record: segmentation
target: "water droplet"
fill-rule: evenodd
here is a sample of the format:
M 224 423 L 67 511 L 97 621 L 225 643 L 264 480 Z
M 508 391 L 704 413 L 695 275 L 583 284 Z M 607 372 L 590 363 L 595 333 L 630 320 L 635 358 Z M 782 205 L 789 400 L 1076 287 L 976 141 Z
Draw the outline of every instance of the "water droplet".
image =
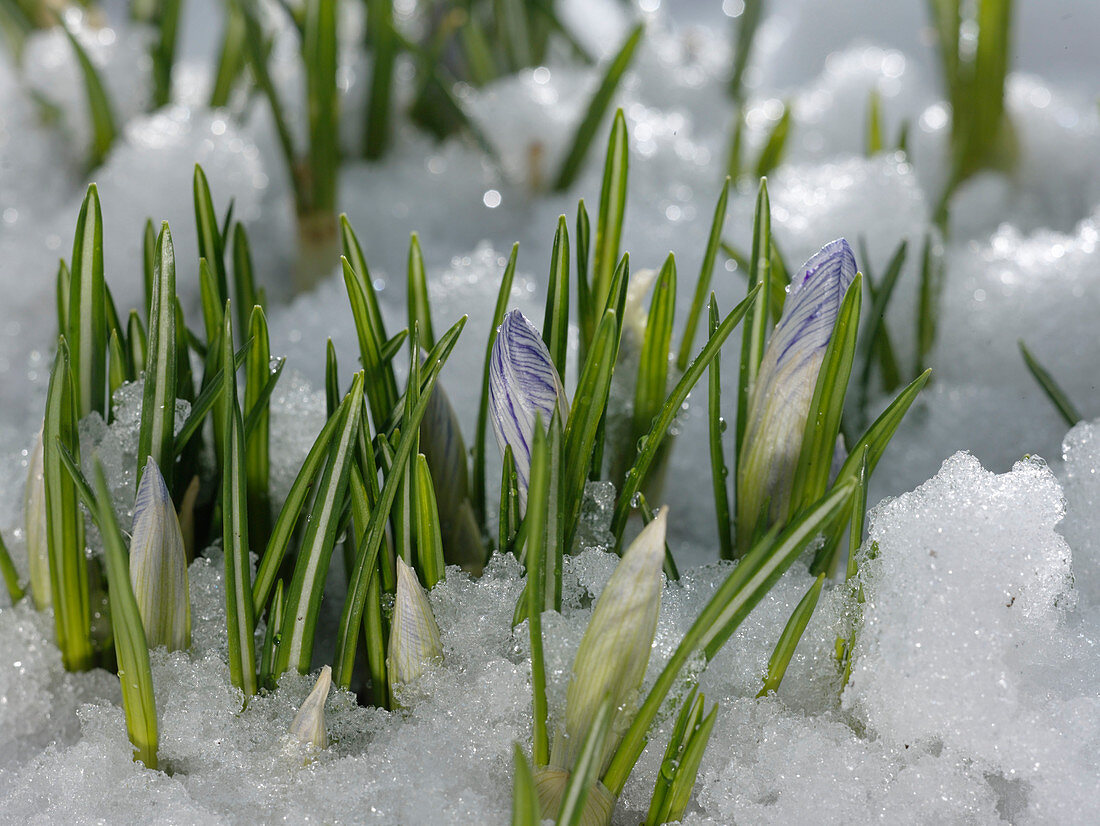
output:
M 719 417 L 718 422 L 719 431 L 723 433 L 727 431 L 728 424 L 727 420 L 723 417 Z

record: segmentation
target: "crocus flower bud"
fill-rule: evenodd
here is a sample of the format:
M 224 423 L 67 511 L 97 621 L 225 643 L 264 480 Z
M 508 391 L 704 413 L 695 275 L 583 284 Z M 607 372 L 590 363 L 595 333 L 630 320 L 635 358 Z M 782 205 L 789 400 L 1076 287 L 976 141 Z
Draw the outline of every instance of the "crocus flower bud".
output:
M 49 606 L 52 600 L 50 579 L 45 497 L 43 435 L 40 428 L 30 460 L 24 498 L 24 523 L 29 567 L 31 591 L 36 608 L 41 610 Z
M 413 681 L 420 676 L 431 662 L 442 658 L 442 647 L 439 629 L 425 593 L 412 569 L 398 555 L 396 592 L 387 655 L 387 666 L 391 692 L 399 685 Z
M 572 769 L 594 718 L 606 698 L 610 697 L 614 716 L 596 776 L 602 777 L 615 750 L 632 717 L 637 694 L 645 674 L 656 629 L 660 605 L 667 516 L 667 508 L 662 508 L 656 517 L 629 546 L 608 581 L 596 604 L 577 651 L 567 692 L 565 730 L 556 734 L 550 760 L 552 766 L 568 771 Z
M 324 709 L 331 685 L 331 667 L 326 665 L 322 669 L 315 686 L 303 702 L 289 729 L 291 737 L 303 744 L 319 750 L 326 748 L 328 744 L 328 736 L 325 728 Z
M 515 462 L 521 506 L 525 509 L 531 462 L 531 453 L 536 416 L 541 416 L 544 427 L 548 426 L 556 406 L 562 423 L 567 420 L 569 404 L 552 358 L 537 329 L 516 309 L 506 315 L 498 331 L 490 359 L 489 408 L 494 432 L 502 453 L 507 445 L 512 447 Z
M 190 647 L 191 619 L 185 549 L 179 521 L 164 480 L 154 460 L 149 457 L 142 475 L 135 498 L 129 561 L 130 578 L 149 646 L 166 645 L 171 651 Z
M 570 773 L 552 766 L 544 766 L 537 768 L 534 774 L 536 792 L 542 812 L 548 816 L 550 812 L 556 817 L 560 810 Z M 610 823 L 616 800 L 614 796 L 603 784 L 597 781 L 589 790 L 580 817 L 580 826 L 606 826 Z
M 809 411 L 819 373 L 845 293 L 856 275 L 856 262 L 849 244 L 842 238 L 828 244 L 806 262 L 791 283 L 781 317 L 767 345 L 749 399 L 747 422 L 738 470 L 737 522 L 739 534 L 748 542 L 758 527 L 784 522 L 789 517 L 790 497 Z

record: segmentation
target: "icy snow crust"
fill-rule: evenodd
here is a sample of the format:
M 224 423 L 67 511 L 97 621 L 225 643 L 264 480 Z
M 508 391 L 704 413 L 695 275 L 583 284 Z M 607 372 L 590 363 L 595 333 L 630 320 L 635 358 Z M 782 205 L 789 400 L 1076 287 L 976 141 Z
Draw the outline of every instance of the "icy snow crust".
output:
M 1100 413 L 1095 322 L 1100 310 L 1098 119 L 1094 99 L 1100 7 L 1077 0 L 1055 14 L 1035 0 L 1018 3 L 1019 72 L 1010 78 L 1008 107 L 1021 145 L 1017 176 L 979 175 L 957 195 L 945 257 L 947 277 L 933 383 L 925 391 L 876 473 L 873 511 L 860 574 L 864 603 L 847 586 L 828 586 L 777 697 L 754 700 L 774 640 L 812 579 L 797 564 L 757 608 L 701 678 L 702 691 L 722 708 L 686 821 L 701 823 L 860 823 L 1095 823 L 1100 772 L 1100 419 L 1067 434 L 1054 472 L 1027 452 L 1058 458 L 1064 427 L 1020 362 L 1015 342 L 1023 337 L 1087 415 Z M 512 558 L 496 558 L 477 582 L 454 569 L 430 597 L 444 637 L 445 663 L 408 689 L 401 714 L 359 707 L 352 696 L 334 691 L 326 710 L 332 746 L 309 763 L 285 733 L 314 680 L 292 674 L 244 708 L 226 667 L 220 551 L 212 547 L 191 568 L 194 645 L 191 653 L 152 653 L 164 773 L 132 763 L 114 674 L 66 674 L 52 641 L 52 618 L 0 595 L 0 822 L 262 823 L 267 822 L 508 823 L 512 742 L 530 739 L 527 635 L 508 629 L 522 574 Z M 904 364 L 911 362 L 918 251 L 942 182 L 947 131 L 921 4 L 771 2 L 750 70 L 749 158 L 785 99 L 795 107 L 790 152 L 769 181 L 775 234 L 792 266 L 836 236 L 866 237 L 871 266 L 880 275 L 899 240 L 909 240 L 909 258 L 887 321 Z M 186 104 L 140 115 L 150 81 L 145 37 L 110 6 L 114 37 L 70 21 L 105 77 L 126 129 L 103 167 L 94 172 L 104 207 L 107 277 L 121 309 L 140 301 L 140 237 L 146 217 L 172 222 L 181 294 L 190 318 L 198 306 L 190 196 L 192 163 L 204 165 L 220 212 L 233 197 L 271 301 L 272 352 L 290 358 L 272 405 L 272 494 L 281 499 L 323 419 L 324 338 L 332 336 L 345 374 L 358 362 L 354 328 L 337 270 L 313 292 L 288 301 L 293 228 L 287 182 L 262 105 L 242 121 L 204 108 L 217 6 L 200 1 L 186 7 L 176 98 Z M 467 95 L 466 101 L 500 153 L 501 170 L 459 140 L 437 145 L 403 124 L 385 165 L 346 164 L 340 197 L 364 244 L 391 328 L 404 315 L 403 272 L 408 231 L 421 232 L 437 327 L 467 312 L 471 320 L 441 380 L 471 434 L 484 342 L 501 269 L 513 240 L 522 243 L 512 304 L 538 320 L 555 218 L 583 196 L 594 214 L 600 190 L 598 160 L 564 196 L 531 193 L 532 183 L 552 176 L 596 75 L 553 62 Z M 0 63 L 0 453 L 0 527 L 25 573 L 20 507 L 28 450 L 39 427 L 53 339 L 53 265 L 68 253 L 83 186 L 84 111 L 68 46 L 53 33 L 33 37 L 25 57 L 26 76 L 60 109 L 60 128 L 44 126 L 10 64 Z M 727 20 L 701 4 L 678 13 L 703 27 L 682 27 L 658 14 L 619 93 L 631 135 L 631 183 L 624 243 L 635 269 L 658 266 L 670 248 L 678 254 L 682 325 L 719 188 L 732 113 L 723 86 L 729 58 Z M 615 559 L 596 547 L 567 562 L 564 614 L 545 617 L 551 713 L 560 719 L 572 654 Z M 666 587 L 648 680 L 652 678 L 730 566 L 709 562 Z M 688 485 L 669 484 L 672 542 L 680 560 L 702 564 L 716 557 L 710 501 Z M 135 440 L 132 417 L 83 423 L 82 434 L 112 465 L 122 515 Z M 887 136 L 910 120 L 910 159 L 861 156 L 865 99 L 873 86 L 882 93 Z M 620 4 L 571 0 L 564 9 L 599 54 L 614 47 L 628 23 Z M 616 823 L 643 819 L 670 723 L 666 715 L 623 794 Z M 694 407 L 683 416 L 667 479 L 693 478 L 706 463 L 705 422 Z M 368 66 L 349 61 L 341 68 L 348 152 L 356 148 Z M 300 85 L 291 33 L 276 42 L 276 81 L 295 106 Z M 747 246 L 754 190 L 732 192 L 726 238 Z M 726 310 L 743 294 L 743 274 L 720 265 L 713 283 Z M 833 649 L 858 627 L 851 681 L 842 691 Z M 723 353 L 724 387 L 733 387 L 738 336 Z M 597 543 L 605 513 L 596 509 L 583 533 Z M 348 8 L 348 39 L 360 23 Z

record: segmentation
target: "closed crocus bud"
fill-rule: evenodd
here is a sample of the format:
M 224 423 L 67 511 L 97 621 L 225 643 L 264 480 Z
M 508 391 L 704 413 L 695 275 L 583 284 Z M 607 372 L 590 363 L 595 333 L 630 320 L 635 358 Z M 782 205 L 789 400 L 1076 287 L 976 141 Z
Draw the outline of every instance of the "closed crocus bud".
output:
M 41 610 L 51 605 L 51 595 L 45 499 L 43 437 L 40 428 L 30 460 L 24 498 L 24 523 L 29 567 L 31 591 L 36 608 Z
M 305 745 L 318 750 L 325 749 L 329 743 L 324 718 L 324 709 L 331 686 L 331 667 L 326 665 L 322 669 L 315 686 L 303 702 L 290 727 L 289 731 L 292 738 Z
M 416 680 L 423 673 L 428 665 L 442 657 L 442 647 L 439 629 L 425 593 L 412 569 L 398 555 L 396 593 L 387 656 L 387 665 L 391 694 L 397 686 Z
M 542 812 L 548 816 L 551 812 L 555 818 L 560 811 L 570 772 L 551 766 L 542 766 L 537 769 L 534 774 L 536 792 Z M 589 790 L 579 820 L 580 826 L 606 826 L 610 823 L 616 800 L 614 796 L 603 784 L 597 781 Z
M 502 453 L 507 445 L 512 447 L 516 470 L 521 506 L 525 509 L 531 462 L 531 451 L 536 417 L 540 415 L 544 427 L 548 426 L 556 407 L 563 426 L 568 416 L 569 404 L 551 356 L 538 330 L 516 309 L 506 315 L 498 331 L 490 361 L 489 410 L 495 436 Z
M 744 550 L 758 527 L 787 521 L 794 474 L 798 464 L 807 417 L 821 367 L 845 293 L 856 275 L 856 263 L 851 248 L 843 238 L 829 243 L 807 261 L 791 283 L 780 319 L 766 347 L 754 385 L 750 391 L 747 422 L 738 470 L 737 522 L 740 541 Z
M 164 645 L 172 651 L 190 647 L 191 623 L 188 576 L 183 538 L 178 518 L 163 478 L 154 460 L 150 457 L 145 465 L 135 498 L 129 562 L 130 578 L 149 647 Z
M 662 567 L 665 551 L 667 508 L 662 508 L 655 519 L 647 525 L 626 551 L 608 581 L 596 604 L 577 651 L 567 692 L 565 730 L 556 733 L 550 760 L 551 766 L 568 771 L 572 769 L 587 733 L 605 698 L 610 698 L 614 716 L 599 764 L 598 777 L 602 777 L 621 737 L 633 716 L 637 694 L 645 674 L 657 625 L 662 587 Z

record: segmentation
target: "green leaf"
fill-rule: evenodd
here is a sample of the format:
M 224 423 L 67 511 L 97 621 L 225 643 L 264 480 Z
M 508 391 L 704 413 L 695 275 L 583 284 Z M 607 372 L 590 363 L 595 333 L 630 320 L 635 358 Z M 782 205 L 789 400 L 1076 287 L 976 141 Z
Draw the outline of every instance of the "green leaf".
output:
M 77 503 L 77 492 L 71 478 L 64 472 L 61 451 L 62 447 L 79 456 L 76 403 L 67 343 L 64 337 L 59 337 L 57 354 L 48 387 L 43 432 L 43 460 L 51 597 L 54 613 L 56 640 L 65 668 L 71 671 L 88 670 L 93 664 L 87 564 L 84 554 L 84 522 Z
M 792 484 L 789 512 L 794 513 L 820 498 L 827 488 L 843 412 L 844 401 L 855 354 L 862 298 L 862 275 L 858 272 L 847 290 L 838 312 L 817 378 L 806 421 L 799 457 Z
M 583 360 L 594 333 L 596 312 L 593 306 L 589 281 L 590 220 L 583 199 L 578 200 L 576 226 L 577 301 L 581 339 L 581 359 Z
M 518 483 L 511 445 L 507 445 L 503 456 L 501 476 L 501 493 L 498 514 L 498 551 L 502 553 L 511 550 L 518 555 L 519 550 L 515 541 L 519 528 L 520 519 L 519 512 Z
M 411 234 L 408 258 L 408 323 L 411 330 L 415 324 L 419 326 L 421 345 L 426 349 L 431 349 L 436 344 L 432 325 L 430 303 L 426 272 L 417 233 Z
M 230 303 L 226 302 L 221 346 L 223 379 L 221 414 L 225 436 L 221 459 L 222 473 L 221 498 L 223 533 L 224 571 L 229 662 L 231 682 L 248 697 L 257 692 L 254 625 L 255 619 L 250 573 L 244 433 L 242 416 L 238 401 Z
M 74 51 L 80 71 L 88 107 L 92 136 L 92 144 L 90 148 L 89 167 L 94 168 L 100 166 L 105 159 L 117 134 L 116 122 L 111 103 L 96 68 L 62 16 L 58 16 L 58 20 Z
M 750 393 L 756 379 L 765 349 L 767 336 L 772 326 L 769 311 L 772 283 L 770 254 L 771 243 L 770 220 L 770 205 L 766 179 L 761 179 L 759 186 L 754 213 L 752 253 L 748 263 L 748 290 L 760 287 L 759 298 L 751 310 L 743 330 L 738 390 L 736 425 L 734 447 L 734 467 L 739 465 L 747 423 Z
M 790 131 L 791 113 L 791 108 L 788 104 L 784 104 L 782 114 L 770 131 L 758 158 L 755 170 L 755 177 L 760 178 L 770 174 L 782 161 Z
M 393 0 L 366 0 L 367 24 L 367 35 L 373 58 L 365 135 L 365 157 L 374 160 L 380 158 L 388 147 L 390 136 L 390 121 L 392 104 L 394 64 L 400 46 L 394 33 Z
M 114 421 L 114 394 L 125 382 L 133 380 L 130 371 L 129 359 L 123 348 L 116 331 L 112 330 L 109 343 L 108 395 L 111 400 L 108 422 Z
M 214 109 L 227 106 L 233 87 L 241 76 L 247 60 L 246 26 L 245 19 L 238 4 L 230 0 L 225 5 L 225 20 L 222 40 L 211 90 L 209 106 Z
M 143 266 L 144 304 L 146 320 L 148 322 L 148 314 L 153 301 L 154 281 L 154 270 L 156 254 L 157 233 L 153 223 L 152 219 L 147 219 L 144 229 L 143 238 Z
M 176 280 L 173 243 L 169 225 L 164 221 L 155 247 L 153 296 L 150 308 L 150 321 L 147 359 L 144 365 L 144 382 L 135 479 L 135 486 L 139 484 L 148 457 L 152 457 L 162 474 L 169 491 L 174 488 L 174 432 L 177 383 Z
M 756 696 L 761 697 L 778 690 L 794 652 L 816 607 L 826 574 L 821 573 L 794 609 L 784 628 L 769 660 L 767 672 L 764 678 L 763 686 Z
M 0 572 L 10 597 L 11 604 L 14 605 L 20 601 L 25 594 L 25 590 L 20 586 L 17 570 L 1 534 L 0 537 Z
M 563 794 L 561 806 L 556 823 L 560 826 L 579 826 L 584 820 L 586 802 L 592 787 L 596 783 L 605 741 L 609 735 L 613 716 L 610 701 L 605 699 L 593 717 L 591 726 L 585 736 L 584 741 Z
M 608 302 L 614 271 L 619 261 L 619 250 L 626 205 L 628 166 L 628 141 L 625 119 L 621 109 L 616 112 L 609 140 L 604 170 L 595 244 L 595 258 L 591 280 L 590 307 L 593 313 L 590 323 L 594 329 L 598 317 Z
M 488 422 L 489 374 L 491 355 L 499 327 L 503 320 L 511 294 L 518 253 L 518 244 L 514 244 L 502 277 L 485 350 L 474 453 L 473 479 L 474 483 L 473 504 L 479 523 L 484 527 L 487 523 L 487 478 L 486 451 Z
M 345 286 L 348 293 L 358 338 L 363 368 L 366 372 L 366 392 L 376 431 L 382 431 L 396 404 L 397 396 L 396 383 L 391 365 L 381 359 L 381 351 L 387 340 L 368 271 L 351 264 L 347 256 L 342 259 Z M 350 227 L 345 220 L 345 250 L 348 248 Z M 357 242 L 350 236 L 353 253 L 357 251 Z M 361 252 L 357 257 L 362 261 Z
M 214 295 L 216 311 L 213 318 L 208 319 L 208 342 L 210 337 L 210 320 L 220 324 L 220 311 L 229 297 L 228 286 L 224 255 L 224 243 L 206 176 L 200 165 L 196 163 L 193 178 L 193 195 L 196 225 L 198 236 L 198 254 L 201 259 L 205 259 L 215 278 L 216 291 Z
M 257 305 L 252 308 L 248 329 L 251 343 L 246 359 L 244 405 L 248 418 L 245 425 L 247 508 L 251 540 L 258 546 L 266 545 L 271 527 L 271 512 L 269 492 L 269 443 L 270 395 L 274 385 L 270 360 L 270 348 L 268 327 L 263 310 Z
M 569 305 L 569 239 L 565 216 L 560 215 L 553 243 L 545 309 L 542 331 L 543 338 L 559 375 L 564 379 L 566 372 L 566 362 L 568 347 Z
M 350 684 L 359 630 L 362 620 L 371 571 L 384 535 L 387 521 L 407 464 L 410 460 L 414 441 L 417 437 L 420 422 L 430 400 L 431 392 L 439 373 L 450 354 L 466 321 L 464 316 L 443 335 L 438 343 L 439 357 L 426 360 L 424 382 L 415 406 L 405 420 L 405 428 L 400 437 L 391 466 L 356 555 L 357 565 L 350 582 L 339 626 L 336 653 L 334 660 L 334 682 L 346 689 Z
M 720 559 L 735 559 L 735 550 L 732 537 L 729 498 L 727 487 L 728 472 L 722 440 L 727 425 L 721 413 L 721 356 L 719 351 L 715 356 L 708 370 L 709 377 L 708 394 L 708 430 L 712 485 L 715 503 L 715 511 L 719 541 Z M 718 327 L 719 317 L 716 299 L 712 292 L 709 308 L 709 332 L 712 336 Z
M 546 565 L 546 528 L 550 515 L 548 511 L 551 490 L 551 461 L 550 450 L 540 416 L 536 415 L 532 452 L 532 459 L 526 518 L 528 530 L 525 560 L 527 572 L 525 595 L 532 663 L 533 727 L 532 758 L 535 766 L 545 766 L 549 760 L 549 742 L 547 732 L 547 716 L 546 679 L 541 622 L 542 612 L 547 609 L 545 594 L 547 576 Z
M 360 371 L 353 380 L 351 388 L 337 415 L 339 419 L 338 434 L 331 443 L 326 467 L 316 486 L 316 493 L 287 593 L 284 621 L 281 630 L 281 642 L 276 659 L 276 675 L 294 667 L 303 675 L 310 670 L 314 641 L 324 587 L 349 478 L 354 446 L 354 438 L 358 430 L 362 406 L 364 374 Z
M 641 438 L 649 429 L 665 398 L 667 389 L 670 348 L 675 309 L 677 274 L 674 256 L 670 253 L 666 259 L 654 286 L 649 313 L 640 355 L 635 390 L 632 433 L 635 439 Z
M 104 416 L 107 411 L 105 395 L 106 389 L 107 331 L 103 258 L 103 224 L 98 192 L 95 184 L 91 184 L 83 201 L 76 225 L 71 267 L 68 340 L 71 348 L 71 368 L 75 382 L 77 414 L 80 419 L 94 410 Z
M 381 580 L 377 562 L 384 558 L 390 552 L 383 548 L 367 566 L 368 586 L 363 622 L 363 630 L 367 663 L 370 674 L 375 705 L 386 708 L 390 707 L 386 659 L 387 641 L 381 604 Z M 350 488 L 353 531 L 356 549 L 361 547 L 370 519 L 369 493 L 357 463 L 352 468 Z M 358 560 L 353 554 L 352 561 L 353 567 L 348 571 L 349 581 Z M 365 425 L 365 416 L 361 416 L 361 430 Z
M 178 27 L 180 16 L 181 0 L 159 0 L 155 22 L 158 36 L 152 49 L 154 87 L 153 92 L 153 107 L 158 108 L 170 103 L 171 77 L 176 48 Z
M 736 39 L 733 56 L 733 64 L 730 81 L 730 94 L 734 101 L 740 103 L 745 97 L 743 80 L 762 15 L 763 8 L 765 4 L 764 0 L 745 0 L 737 26 Z
M 218 369 L 211 377 L 200 394 L 194 401 L 191 407 L 191 411 L 181 427 L 175 438 L 174 454 L 178 458 L 193 436 L 198 432 L 207 416 L 221 397 L 223 382 L 225 378 L 225 373 L 223 369 Z M 244 363 L 251 341 L 244 344 L 237 352 L 234 357 L 234 367 L 238 368 Z
M 134 756 L 152 770 L 157 770 L 158 726 L 148 648 L 139 609 L 131 587 L 128 558 L 121 531 L 118 525 L 103 468 L 96 459 L 96 485 L 98 505 L 97 522 L 104 544 L 115 652 L 118 659 L 118 671 L 129 738 L 135 749 Z
M 250 317 L 255 306 L 263 306 L 263 300 L 255 286 L 251 251 L 247 233 L 239 222 L 233 229 L 233 264 L 235 295 L 238 306 L 238 323 L 242 329 L 248 329 L 250 325 Z
M 877 88 L 872 88 L 868 95 L 866 115 L 866 127 L 864 147 L 865 156 L 869 158 L 883 151 L 884 145 L 881 104 L 881 96 Z
M 148 343 L 144 327 L 136 310 L 131 310 L 128 322 L 128 332 L 126 338 L 128 350 L 128 359 L 134 370 L 143 369 L 148 357 Z
M 302 41 L 302 55 L 305 72 L 306 95 L 309 129 L 309 192 L 307 209 L 299 211 L 330 212 L 335 211 L 337 184 L 340 159 L 339 134 L 339 103 L 337 87 L 337 0 L 306 0 L 304 31 Z
M 275 688 L 275 660 L 278 647 L 281 643 L 281 630 L 284 614 L 284 601 L 283 582 L 280 578 L 276 583 L 268 613 L 264 639 L 261 651 L 261 656 L 259 678 L 259 686 L 270 690 Z
M 710 284 L 715 263 L 721 243 L 721 235 L 726 216 L 730 182 L 730 178 L 727 176 L 717 202 L 706 247 L 701 266 L 691 307 L 682 336 L 677 359 L 677 369 L 681 372 L 685 370 L 689 362 L 697 327 L 701 318 L 707 294 L 710 290 Z
M 71 297 L 71 273 L 64 259 L 60 260 L 56 282 L 56 290 L 58 334 L 65 335 L 69 330 L 69 312 Z
M 888 392 L 895 390 L 900 382 L 899 370 L 885 323 L 885 314 L 905 261 L 907 250 L 907 241 L 901 240 L 889 262 L 882 281 L 876 286 L 873 282 L 869 268 L 867 272 L 867 282 L 872 298 L 872 306 L 861 350 L 863 365 L 859 379 L 859 401 L 857 407 L 859 411 L 865 410 L 869 391 L 872 356 L 877 354 L 883 387 Z M 861 238 L 861 253 L 866 266 L 869 259 Z
M 680 761 L 686 740 L 690 739 L 702 716 L 704 698 L 698 694 L 698 688 L 693 686 L 678 715 L 661 763 L 644 826 L 660 826 L 670 820 L 667 816 L 670 801 L 668 799 L 672 784 L 678 774 Z
M 1043 391 L 1061 415 L 1068 426 L 1072 427 L 1081 421 L 1082 417 L 1079 411 L 1053 377 L 1035 358 L 1022 339 L 1017 342 L 1027 367 L 1040 386 Z
M 682 820 L 697 778 L 699 768 L 717 718 L 718 707 L 716 704 L 710 712 L 692 732 L 681 757 L 667 802 L 667 809 L 664 822 L 677 822 Z
M 774 530 L 759 541 L 731 572 L 704 607 L 679 643 L 645 699 L 619 746 L 603 779 L 604 785 L 616 796 L 620 793 L 638 757 L 650 726 L 684 665 L 700 652 L 708 663 L 718 652 L 744 619 L 806 547 L 850 504 L 856 484 L 849 480 L 837 485 L 813 507 L 791 521 L 781 533 Z
M 541 810 L 535 786 L 535 781 L 529 764 L 519 744 L 515 742 L 514 747 L 513 762 L 514 770 L 513 787 L 512 826 L 541 826 Z
M 742 302 L 730 312 L 710 337 L 700 354 L 695 358 L 666 399 L 641 445 L 638 456 L 630 469 L 617 499 L 611 525 L 611 530 L 616 539 L 616 550 L 621 549 L 622 537 L 633 498 L 640 488 L 661 444 L 686 398 L 734 328 L 741 320 L 757 298 L 760 288 L 755 286 Z
M 623 75 L 632 63 L 635 52 L 644 30 L 643 24 L 639 23 L 633 28 L 608 65 L 599 86 L 590 101 L 587 109 L 579 124 L 557 177 L 554 187 L 558 192 L 571 187 L 579 173 L 596 132 L 610 105 L 613 96 Z M 617 260 L 617 239 L 612 260 Z M 621 117 L 617 113 L 616 120 Z
M 445 567 L 440 529 L 440 520 L 430 471 L 427 460 L 422 452 L 416 455 L 416 505 L 415 510 L 417 521 L 416 533 L 418 566 L 422 574 L 425 587 L 430 590 L 441 580 L 445 578 Z

